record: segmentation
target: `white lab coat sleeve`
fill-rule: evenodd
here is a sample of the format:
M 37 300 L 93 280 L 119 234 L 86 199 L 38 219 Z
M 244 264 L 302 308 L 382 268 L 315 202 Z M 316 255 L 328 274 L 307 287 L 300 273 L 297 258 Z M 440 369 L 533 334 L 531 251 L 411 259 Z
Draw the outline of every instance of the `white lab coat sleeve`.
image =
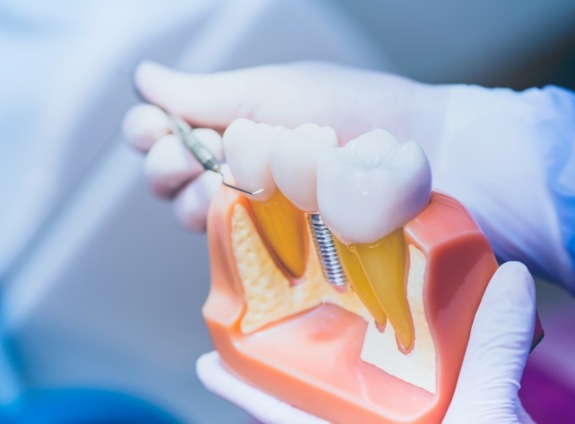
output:
M 442 144 L 432 163 L 436 188 L 457 197 L 466 205 L 492 244 L 497 256 L 501 261 L 516 260 L 524 262 L 534 274 L 557 282 L 575 295 L 575 94 L 569 91 L 551 85 L 542 89 L 534 88 L 521 92 L 505 89 L 488 89 L 477 86 L 458 85 L 449 87 L 447 110 L 442 131 Z

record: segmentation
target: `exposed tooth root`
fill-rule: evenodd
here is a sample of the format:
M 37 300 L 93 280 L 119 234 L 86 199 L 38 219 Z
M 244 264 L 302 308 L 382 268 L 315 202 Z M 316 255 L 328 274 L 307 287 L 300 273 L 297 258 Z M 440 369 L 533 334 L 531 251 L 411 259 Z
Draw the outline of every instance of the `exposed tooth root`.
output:
M 342 292 L 347 291 L 347 281 L 345 273 L 340 262 L 338 254 L 331 231 L 326 227 L 320 214 L 318 213 L 312 213 L 308 215 L 311 234 L 313 238 L 315 247 L 318 254 L 324 277 L 337 291 Z
M 355 244 L 350 246 L 351 250 L 355 251 L 370 283 L 377 300 L 382 307 L 397 336 L 399 347 L 405 353 L 412 349 L 414 341 L 414 329 L 411 315 L 408 305 L 404 280 L 405 274 L 406 255 L 404 243 L 403 228 L 399 228 L 375 243 L 367 244 Z
M 255 224 L 262 238 L 267 245 L 271 254 L 282 268 L 295 278 L 301 278 L 305 272 L 308 250 L 307 227 L 304 213 L 296 208 L 277 188 L 273 195 L 267 200 L 263 201 L 249 200 L 254 217 Z
M 355 292 L 361 301 L 374 319 L 378 327 L 385 327 L 387 321 L 385 313 L 375 294 L 370 282 L 363 269 L 360 261 L 355 252 L 335 237 L 334 238 L 335 245 L 349 284 Z

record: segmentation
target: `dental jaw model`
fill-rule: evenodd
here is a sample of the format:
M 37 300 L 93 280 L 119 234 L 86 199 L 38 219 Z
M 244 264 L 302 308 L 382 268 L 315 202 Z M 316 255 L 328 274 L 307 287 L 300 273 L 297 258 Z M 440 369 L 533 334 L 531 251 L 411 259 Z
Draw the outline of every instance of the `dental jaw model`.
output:
M 224 135 L 224 149 L 237 184 L 250 191 L 265 190 L 252 198 L 223 188 L 211 206 L 208 225 L 213 282 L 204 313 L 213 341 L 225 365 L 235 374 L 281 400 L 334 423 L 441 422 L 453 393 L 475 313 L 485 288 L 497 265 L 487 241 L 461 205 L 447 196 L 430 192 L 431 179 L 427 160 L 416 143 L 397 143 L 391 135 L 377 129 L 339 148 L 322 141 L 329 130 L 310 125 L 295 131 L 275 128 L 242 120 L 231 125 Z M 305 222 L 305 214 L 320 212 L 335 237 L 335 242 L 352 291 L 338 292 L 325 279 Z M 309 139 L 308 155 L 302 139 Z

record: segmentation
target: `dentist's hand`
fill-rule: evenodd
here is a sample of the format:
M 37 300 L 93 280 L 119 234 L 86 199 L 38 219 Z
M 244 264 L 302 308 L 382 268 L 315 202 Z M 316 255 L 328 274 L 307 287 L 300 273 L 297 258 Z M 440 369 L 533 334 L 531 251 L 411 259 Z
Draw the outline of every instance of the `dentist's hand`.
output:
M 533 422 L 522 406 L 518 397 L 520 381 L 532 341 L 535 315 L 535 290 L 532 277 L 522 264 L 510 262 L 502 265 L 493 277 L 485 293 L 475 318 L 455 393 L 443 423 L 475 423 L 479 424 L 514 423 L 529 423 Z M 207 388 L 247 411 L 264 424 L 289 424 L 293 423 L 326 424 L 325 421 L 280 401 L 238 379 L 228 372 L 220 362 L 217 353 L 212 352 L 201 357 L 197 363 L 198 376 Z
M 575 214 L 572 200 L 575 194 L 575 95 L 559 88 L 534 89 L 520 92 L 463 85 L 429 86 L 387 74 L 322 63 L 303 63 L 267 66 L 212 74 L 184 74 L 150 63 L 143 63 L 136 72 L 136 86 L 148 101 L 184 118 L 197 127 L 208 127 L 222 130 L 236 118 L 243 117 L 262 122 L 292 127 L 309 122 L 334 127 L 342 143 L 375 128 L 385 128 L 401 141 L 415 140 L 423 147 L 430 161 L 434 187 L 455 197 L 467 207 L 490 241 L 499 259 L 522 261 L 534 273 L 550 278 L 575 293 L 575 229 L 572 224 Z M 194 230 L 203 230 L 209 201 L 220 182 L 220 177 L 203 172 L 195 161 L 168 132 L 168 123 L 160 110 L 148 105 L 140 105 L 131 110 L 126 117 L 124 128 L 127 139 L 140 150 L 147 152 L 146 168 L 153 190 L 162 196 L 174 197 L 176 214 L 184 225 Z M 207 132 L 201 138 L 221 157 L 221 141 L 215 132 Z
M 423 139 L 416 131 L 426 134 L 425 140 L 432 139 L 424 115 L 431 114 L 428 120 L 439 121 L 443 112 L 440 106 L 446 102 L 441 91 L 399 77 L 321 63 L 302 63 L 279 66 L 270 66 L 204 75 L 178 73 L 153 63 L 144 63 L 137 70 L 135 83 L 141 94 L 152 103 L 188 121 L 195 127 L 206 127 L 224 130 L 233 120 L 242 117 L 261 122 L 291 127 L 310 122 L 335 128 L 342 143 L 372 129 L 381 127 L 397 134 L 404 134 L 404 139 Z M 170 133 L 169 123 L 161 109 L 150 105 L 138 105 L 130 110 L 124 119 L 124 134 L 130 144 L 147 154 L 145 166 L 147 176 L 154 191 L 158 196 L 175 198 L 175 214 L 184 226 L 195 231 L 203 231 L 210 195 L 217 189 L 220 177 L 203 173 L 195 160 Z M 221 141 L 212 133 L 208 146 L 218 157 L 222 156 Z M 413 112 L 413 104 L 422 109 L 418 117 Z

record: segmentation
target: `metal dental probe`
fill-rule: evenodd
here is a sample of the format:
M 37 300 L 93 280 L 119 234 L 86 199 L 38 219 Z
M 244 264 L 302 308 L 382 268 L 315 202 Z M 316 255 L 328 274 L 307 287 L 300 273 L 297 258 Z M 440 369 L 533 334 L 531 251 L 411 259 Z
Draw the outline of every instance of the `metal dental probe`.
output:
M 253 192 L 243 189 L 228 183 L 225 181 L 225 177 L 215 155 L 202 143 L 197 138 L 193 133 L 191 126 L 181 119 L 173 115 L 167 114 L 172 123 L 174 131 L 193 155 L 206 171 L 214 172 L 222 176 L 222 184 L 230 188 L 241 192 L 245 194 L 254 195 L 258 194 L 264 191 L 263 188 Z
M 339 257 L 331 231 L 328 229 L 319 213 L 310 213 L 308 216 L 309 226 L 320 261 L 324 277 L 337 292 L 344 292 L 348 290 L 348 282 Z

